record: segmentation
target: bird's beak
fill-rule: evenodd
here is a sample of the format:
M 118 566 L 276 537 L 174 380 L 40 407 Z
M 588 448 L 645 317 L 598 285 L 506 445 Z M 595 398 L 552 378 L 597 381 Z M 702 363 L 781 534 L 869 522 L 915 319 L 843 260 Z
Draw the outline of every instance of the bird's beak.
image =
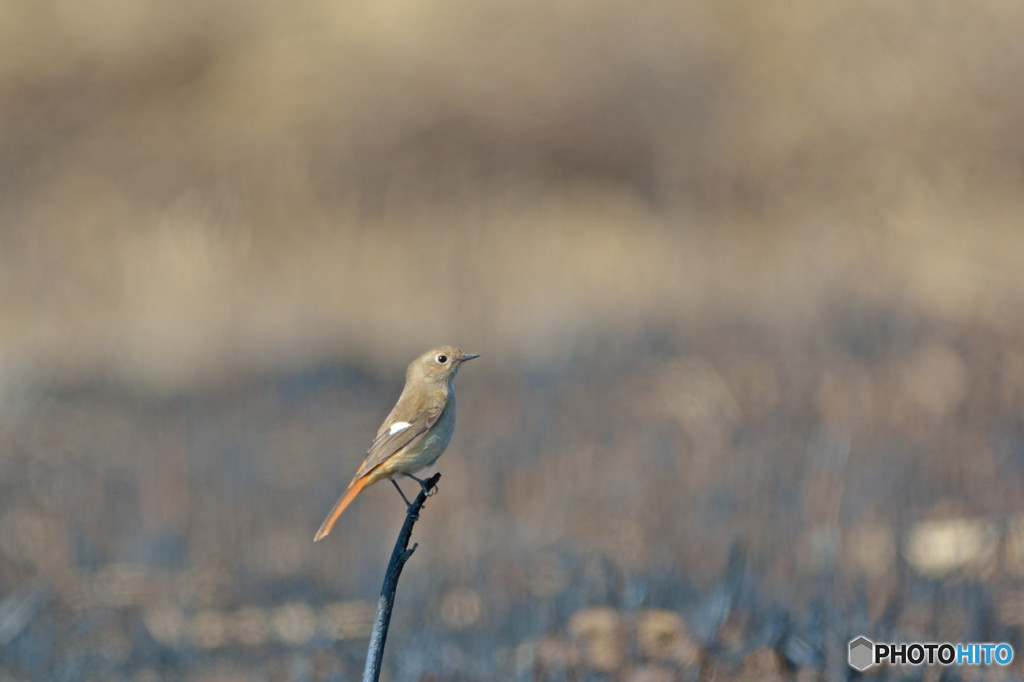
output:
M 477 354 L 466 353 L 462 355 L 461 361 L 465 361 L 473 359 L 480 357 L 480 356 L 481 355 Z

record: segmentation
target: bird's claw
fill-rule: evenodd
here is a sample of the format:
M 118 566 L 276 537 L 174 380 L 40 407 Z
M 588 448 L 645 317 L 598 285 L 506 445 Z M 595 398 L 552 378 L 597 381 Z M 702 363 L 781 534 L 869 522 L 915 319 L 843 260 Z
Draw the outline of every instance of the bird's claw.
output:
M 437 493 L 438 490 L 437 485 L 437 476 L 426 479 L 422 479 L 411 474 L 404 474 L 407 476 L 417 482 L 421 487 L 422 491 L 427 498 Z

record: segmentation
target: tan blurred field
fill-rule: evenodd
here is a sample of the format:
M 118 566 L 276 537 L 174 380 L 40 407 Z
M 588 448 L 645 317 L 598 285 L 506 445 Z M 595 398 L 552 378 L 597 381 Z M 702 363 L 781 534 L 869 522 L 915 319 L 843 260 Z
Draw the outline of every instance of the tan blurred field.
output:
M 1011 2 L 501 2 L 144 2 L 125 0 L 37 3 L 0 2 L 0 679 L 336 680 L 359 676 L 367 615 L 403 513 L 394 493 L 379 487 L 364 494 L 325 543 L 311 545 L 312 533 L 353 471 L 400 388 L 404 365 L 427 346 L 451 342 L 484 356 L 459 376 L 460 426 L 439 470 L 444 476 L 415 533 L 422 545 L 406 570 L 386 659 L 388 680 L 542 680 L 842 679 L 851 636 L 1021 642 L 1024 550 L 1024 6 Z

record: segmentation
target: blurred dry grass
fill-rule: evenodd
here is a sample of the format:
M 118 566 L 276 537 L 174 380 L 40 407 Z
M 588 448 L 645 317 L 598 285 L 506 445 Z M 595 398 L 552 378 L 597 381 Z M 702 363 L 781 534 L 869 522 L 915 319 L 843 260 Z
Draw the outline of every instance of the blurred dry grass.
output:
M 841 674 L 846 635 L 1020 640 L 1024 387 L 1024 93 L 1024 9 L 1017 2 L 885 2 L 483 3 L 171 2 L 91 1 L 5 4 L 0 10 L 0 648 L 0 674 L 19 679 L 347 679 L 359 672 L 365 614 L 399 520 L 392 493 L 371 491 L 325 546 L 307 542 L 397 392 L 404 363 L 429 344 L 451 341 L 485 355 L 459 379 L 465 416 L 417 538 L 424 543 L 405 579 L 390 656 L 392 679 L 691 679 L 696 674 L 738 679 Z

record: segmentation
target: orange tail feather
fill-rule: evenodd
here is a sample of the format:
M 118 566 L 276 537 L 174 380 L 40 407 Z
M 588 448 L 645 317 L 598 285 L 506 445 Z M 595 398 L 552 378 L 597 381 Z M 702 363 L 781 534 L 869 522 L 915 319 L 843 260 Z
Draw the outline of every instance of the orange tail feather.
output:
M 356 496 L 360 492 L 372 482 L 369 475 L 364 476 L 351 482 L 343 496 L 338 500 L 319 529 L 314 538 L 314 542 L 318 541 L 328 535 L 337 519 Z

